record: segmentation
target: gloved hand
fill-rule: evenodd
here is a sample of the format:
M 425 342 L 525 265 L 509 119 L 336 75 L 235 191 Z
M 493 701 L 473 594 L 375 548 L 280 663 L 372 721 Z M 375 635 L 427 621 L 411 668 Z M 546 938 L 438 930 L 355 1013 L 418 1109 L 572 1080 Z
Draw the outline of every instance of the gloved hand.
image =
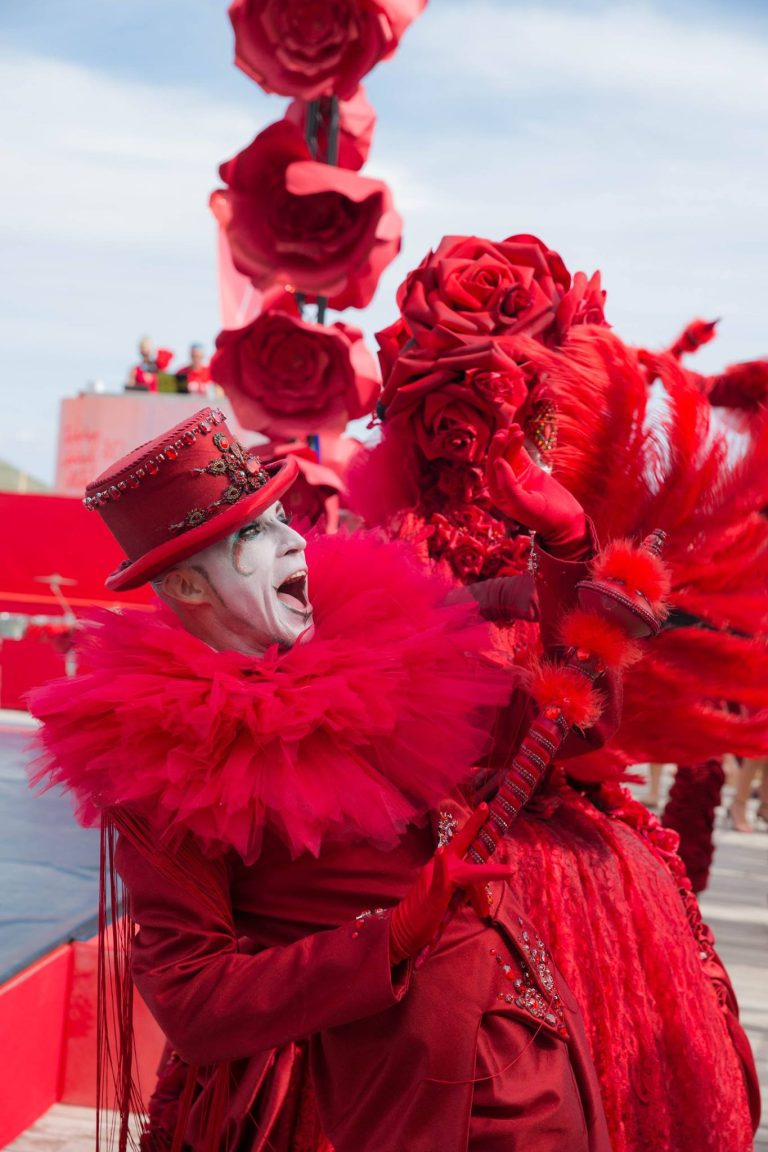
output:
M 440 927 L 456 888 L 475 888 L 484 886 L 489 880 L 508 879 L 513 873 L 512 866 L 497 864 L 476 865 L 464 861 L 463 857 L 488 818 L 489 809 L 487 804 L 481 804 L 455 834 L 449 843 L 440 848 L 423 868 L 414 884 L 400 903 L 393 908 L 390 919 L 390 960 L 393 965 L 416 955 L 433 940 Z
M 486 620 L 497 622 L 508 622 L 514 620 L 536 621 L 539 617 L 538 606 L 536 599 L 535 581 L 532 574 L 526 572 L 513 576 L 503 576 L 482 580 L 466 585 L 460 585 L 450 591 L 444 600 L 446 604 L 466 603 L 473 601 L 478 605 L 480 615 Z
M 589 538 L 585 514 L 577 500 L 553 477 L 534 463 L 524 448 L 524 431 L 514 423 L 508 429 L 497 432 L 491 441 L 486 467 L 487 484 L 492 501 L 502 513 L 538 534 L 551 554 L 566 559 L 575 558 Z

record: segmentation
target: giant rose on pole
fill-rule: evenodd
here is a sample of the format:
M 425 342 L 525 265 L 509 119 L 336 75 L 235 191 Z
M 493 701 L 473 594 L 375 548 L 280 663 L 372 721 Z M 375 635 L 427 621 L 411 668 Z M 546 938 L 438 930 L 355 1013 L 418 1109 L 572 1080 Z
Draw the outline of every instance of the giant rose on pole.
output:
M 233 0 L 229 12 L 235 35 L 235 63 L 266 91 L 309 100 L 333 94 L 345 99 L 351 96 L 361 79 L 379 62 L 394 52 L 405 30 L 424 8 L 427 0 Z
M 284 283 L 307 295 L 327 297 L 331 308 L 365 307 L 372 298 L 382 271 L 399 252 L 402 222 L 393 205 L 389 187 L 383 182 L 312 160 L 300 128 L 284 120 L 269 126 L 242 152 L 221 166 L 220 173 L 228 188 L 213 192 L 210 203 L 213 213 L 226 232 L 234 264 L 258 289 Z
M 296 312 L 271 308 L 261 313 L 252 323 L 241 329 L 222 331 L 217 338 L 216 351 L 211 362 L 211 377 L 224 388 L 239 422 L 245 427 L 266 432 L 276 437 L 299 436 L 316 432 L 341 432 L 349 420 L 367 414 L 372 407 L 379 384 L 374 358 L 365 346 L 361 330 L 342 323 L 324 326 L 303 321 Z
M 376 114 L 366 95 L 364 88 L 361 84 L 351 98 L 338 102 L 338 134 L 336 163 L 342 168 L 357 171 L 364 165 L 368 157 L 376 121 Z M 306 101 L 295 99 L 287 108 L 285 118 L 299 127 L 304 136 L 306 132 L 309 108 Z M 322 117 L 317 142 L 318 154 L 323 157 L 328 156 L 330 140 L 328 128 L 330 99 L 320 102 L 327 114 Z

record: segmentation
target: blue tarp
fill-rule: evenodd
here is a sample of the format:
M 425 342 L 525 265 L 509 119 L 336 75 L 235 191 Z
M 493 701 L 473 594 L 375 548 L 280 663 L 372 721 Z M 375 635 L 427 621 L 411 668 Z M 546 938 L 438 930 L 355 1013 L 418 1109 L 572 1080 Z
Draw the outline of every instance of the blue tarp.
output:
M 54 791 L 36 796 L 28 786 L 25 767 L 36 753 L 31 750 L 33 730 L 2 728 L 0 738 L 0 984 L 66 939 L 90 937 L 97 931 L 99 851 L 99 831 L 81 829 L 74 820 L 69 799 Z

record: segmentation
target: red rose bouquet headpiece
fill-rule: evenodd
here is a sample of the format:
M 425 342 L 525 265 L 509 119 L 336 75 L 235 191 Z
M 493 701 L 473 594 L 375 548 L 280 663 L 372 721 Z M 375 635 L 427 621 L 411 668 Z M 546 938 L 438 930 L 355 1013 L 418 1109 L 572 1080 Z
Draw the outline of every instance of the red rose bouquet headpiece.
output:
M 589 280 L 582 272 L 572 278 L 559 255 L 534 236 L 520 234 L 497 243 L 480 237 L 448 236 L 411 272 L 397 293 L 405 329 L 423 346 L 439 349 L 451 346 L 456 337 L 521 336 L 536 337 L 544 343 L 556 343 L 573 323 L 605 323 L 602 308 L 604 298 L 598 273 Z

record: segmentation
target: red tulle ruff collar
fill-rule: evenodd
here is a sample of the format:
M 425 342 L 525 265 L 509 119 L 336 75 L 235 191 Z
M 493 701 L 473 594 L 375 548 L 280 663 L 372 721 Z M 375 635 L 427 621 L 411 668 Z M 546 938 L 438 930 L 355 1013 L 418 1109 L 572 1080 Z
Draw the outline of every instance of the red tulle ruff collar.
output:
M 487 726 L 478 715 L 480 707 L 501 704 L 511 692 L 510 679 L 481 654 L 491 648 L 487 631 L 466 605 L 443 606 L 446 587 L 423 573 L 400 547 L 372 537 L 324 537 L 310 544 L 308 555 L 317 633 L 311 641 L 287 651 L 270 650 L 261 660 L 231 651 L 216 652 L 180 628 L 170 614 L 104 613 L 86 629 L 81 650 L 85 673 L 34 691 L 29 708 L 43 723 L 40 735 L 46 751 L 35 766 L 34 783 L 61 784 L 74 793 L 80 822 L 93 825 L 103 810 L 127 805 L 149 816 L 162 835 L 195 834 L 208 852 L 234 848 L 247 863 L 258 857 L 264 828 L 276 830 L 293 853 L 318 852 L 324 839 L 367 839 L 382 845 L 392 844 L 408 823 L 421 817 L 464 778 L 487 744 Z

